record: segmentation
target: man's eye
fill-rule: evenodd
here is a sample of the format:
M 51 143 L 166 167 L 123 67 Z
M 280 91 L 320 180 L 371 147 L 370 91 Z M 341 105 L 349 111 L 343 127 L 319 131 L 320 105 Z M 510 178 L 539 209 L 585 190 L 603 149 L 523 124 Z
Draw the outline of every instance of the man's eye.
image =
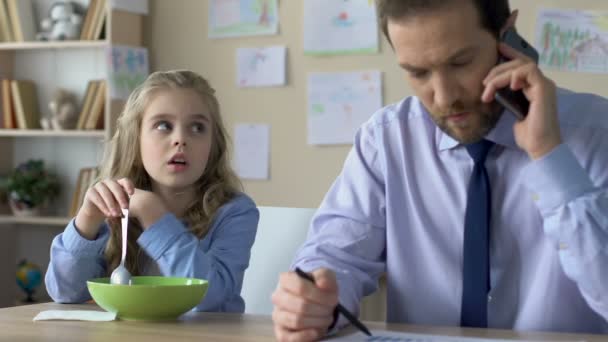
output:
M 452 63 L 452 66 L 459 67 L 465 66 L 470 64 L 470 61 L 468 60 L 464 60 L 466 61 L 457 61 Z
M 428 72 L 426 71 L 414 71 L 409 73 L 412 78 L 420 79 L 426 77 L 427 74 L 428 76 Z

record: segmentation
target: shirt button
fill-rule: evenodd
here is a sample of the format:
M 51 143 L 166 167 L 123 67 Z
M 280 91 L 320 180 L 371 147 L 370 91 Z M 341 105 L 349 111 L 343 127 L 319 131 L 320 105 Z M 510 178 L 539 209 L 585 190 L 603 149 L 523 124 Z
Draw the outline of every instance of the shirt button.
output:
M 559 249 L 561 250 L 565 250 L 568 249 L 568 245 L 565 243 L 560 243 L 559 245 Z
M 539 201 L 540 198 L 539 195 L 535 193 L 535 194 L 532 195 L 533 202 L 534 200 L 535 202 Z
M 491 295 L 488 295 L 487 299 L 488 301 L 488 303 L 492 302 L 493 298 Z

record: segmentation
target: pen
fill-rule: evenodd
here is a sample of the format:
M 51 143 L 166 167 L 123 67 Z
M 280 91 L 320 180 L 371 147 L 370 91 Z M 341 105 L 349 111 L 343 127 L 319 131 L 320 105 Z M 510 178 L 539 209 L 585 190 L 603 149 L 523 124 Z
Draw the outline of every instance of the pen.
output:
M 371 332 L 366 328 L 364 324 L 360 322 L 357 318 L 344 307 L 339 303 L 336 305 L 336 310 L 349 320 L 348 321 L 356 327 L 361 331 L 368 336 L 372 336 Z M 312 282 L 314 285 L 314 278 L 309 274 L 303 271 L 299 267 L 295 267 L 295 271 L 297 275 Z

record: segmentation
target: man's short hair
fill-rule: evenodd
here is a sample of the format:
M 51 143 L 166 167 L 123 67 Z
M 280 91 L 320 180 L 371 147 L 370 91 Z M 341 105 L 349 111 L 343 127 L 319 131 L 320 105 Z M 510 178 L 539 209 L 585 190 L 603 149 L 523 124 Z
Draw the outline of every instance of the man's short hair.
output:
M 432 11 L 447 5 L 452 5 L 456 2 L 468 1 L 472 1 L 479 14 L 481 26 L 498 38 L 501 29 L 505 24 L 510 15 L 510 11 L 509 0 L 375 0 L 377 9 L 379 24 L 388 41 L 392 44 L 388 32 L 388 23 L 389 19 L 402 19 L 425 12 Z

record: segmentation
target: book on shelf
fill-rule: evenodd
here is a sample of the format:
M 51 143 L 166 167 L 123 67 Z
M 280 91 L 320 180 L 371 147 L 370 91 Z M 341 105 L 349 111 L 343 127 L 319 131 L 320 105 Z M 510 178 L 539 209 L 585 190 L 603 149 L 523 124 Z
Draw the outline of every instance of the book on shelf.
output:
M 7 7 L 6 0 L 0 0 L 0 41 L 5 42 L 9 42 L 14 41 L 12 30 L 9 19 L 8 9 Z
M 0 80 L 0 129 L 4 129 L 5 128 L 4 109 L 4 99 L 2 89 L 2 80 Z M 0 193 L 0 201 L 2 200 L 1 196 L 2 196 Z
M 2 108 L 2 116 L 3 125 L 2 125 L 4 129 L 16 129 L 17 127 L 15 113 L 13 103 L 11 88 L 11 79 L 2 79 L 0 87 L 1 88 Z
M 70 217 L 74 217 L 77 213 L 83 202 L 85 194 L 90 186 L 95 183 L 99 175 L 98 169 L 95 167 L 91 167 L 87 168 L 84 168 L 79 171 L 79 175 L 76 184 L 75 190 L 73 194 L 69 214 Z
M 78 119 L 76 126 L 76 130 L 83 130 L 85 126 L 88 112 L 89 113 L 94 97 L 96 89 L 98 85 L 97 80 L 92 80 L 88 82 L 87 87 L 84 94 L 83 103 Z
M 87 40 L 88 34 L 89 30 L 90 32 L 90 27 L 91 27 L 94 14 L 96 5 L 98 1 L 99 0 L 90 0 L 90 1 L 86 10 L 86 13 L 81 26 L 80 39 L 81 40 Z
M 105 25 L 107 9 L 106 11 L 107 4 L 106 6 L 106 0 L 99 0 L 97 7 L 97 15 L 90 37 L 91 40 L 97 40 L 102 38 L 103 29 Z
M 3 0 L 6 1 L 6 6 L 8 10 L 8 15 L 13 35 L 13 41 L 19 42 L 30 41 L 34 41 L 36 34 L 36 25 L 33 13 L 33 4 L 31 0 Z
M 106 17 L 106 0 L 91 0 L 87 9 L 85 17 L 82 25 L 80 37 L 81 40 L 97 40 L 101 38 Z
M 99 129 L 103 128 L 103 122 L 104 114 L 103 116 L 105 105 L 106 85 L 105 81 L 102 80 L 97 82 L 99 82 L 91 108 L 87 118 L 87 121 L 85 125 L 85 129 L 90 130 Z
M 93 80 L 89 81 L 85 92 L 82 109 L 79 115 L 76 127 L 77 130 L 82 130 L 103 129 L 104 113 L 106 94 L 106 86 L 104 80 Z
M 11 80 L 11 89 L 13 109 L 14 109 L 18 128 L 21 129 L 40 129 L 40 118 L 37 94 L 36 85 L 33 81 L 27 80 Z

